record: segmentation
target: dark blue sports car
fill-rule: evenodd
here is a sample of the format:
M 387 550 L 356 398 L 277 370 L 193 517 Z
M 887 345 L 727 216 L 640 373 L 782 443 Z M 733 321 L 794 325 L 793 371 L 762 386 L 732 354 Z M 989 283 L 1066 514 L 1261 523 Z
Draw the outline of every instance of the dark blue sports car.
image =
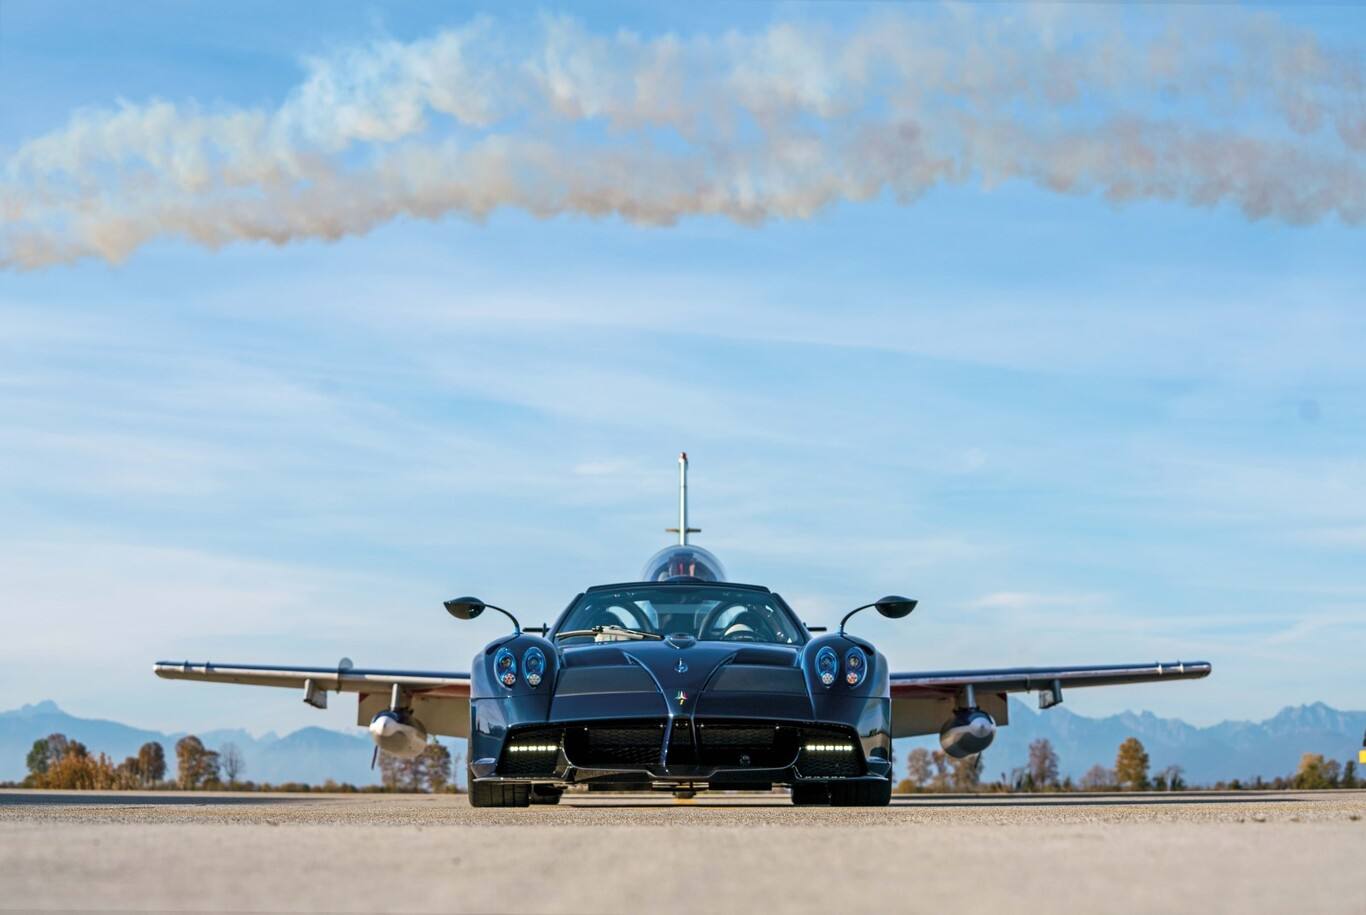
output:
M 478 807 L 555 800 L 564 786 L 575 784 L 637 790 L 767 789 L 776 784 L 792 785 L 798 803 L 886 804 L 890 797 L 891 714 L 887 660 L 865 641 L 846 635 L 813 636 L 779 595 L 761 587 L 679 576 L 663 580 L 598 586 L 578 595 L 547 634 L 516 633 L 492 643 L 476 659 L 471 676 L 469 768 L 471 802 Z M 447 604 L 454 614 L 468 618 L 484 605 L 466 597 Z M 892 616 L 908 613 L 914 602 L 889 598 L 880 605 Z M 697 548 L 682 546 L 692 564 L 703 561 Z
M 872 607 L 891 619 L 910 615 L 917 602 L 892 595 L 848 612 L 834 634 L 805 624 L 781 596 L 765 587 L 728 582 L 716 556 L 688 542 L 685 455 L 680 458 L 680 542 L 652 556 L 639 581 L 591 587 L 575 597 L 553 625 L 538 630 L 522 629 L 510 612 L 469 596 L 445 602 L 448 613 L 469 621 L 491 608 L 512 618 L 513 632 L 489 643 L 475 658 L 469 673 L 357 669 L 344 660 L 333 668 L 157 662 L 160 677 L 297 688 L 309 704 L 325 708 L 328 691 L 359 693 L 358 724 L 367 726 L 379 750 L 410 758 L 422 752 L 431 734 L 468 738 L 468 796 L 475 807 L 557 803 L 567 786 L 641 791 L 762 790 L 788 785 L 794 804 L 885 805 L 890 801 L 892 738 L 938 733 L 945 752 L 959 758 L 984 751 L 1008 719 L 1007 694 L 1035 690 L 1044 709 L 1060 703 L 1065 688 L 1205 677 L 1212 671 L 1207 662 L 893 673 L 881 651 L 844 629 L 853 613 Z

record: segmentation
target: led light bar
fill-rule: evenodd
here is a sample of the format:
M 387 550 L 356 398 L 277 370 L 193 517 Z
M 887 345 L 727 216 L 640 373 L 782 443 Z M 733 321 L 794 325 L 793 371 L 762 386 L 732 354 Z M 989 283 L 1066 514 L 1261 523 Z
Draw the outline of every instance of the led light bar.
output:
M 554 752 L 559 750 L 558 745 L 525 744 L 523 745 L 513 745 L 508 747 L 508 752 Z
M 854 748 L 849 744 L 809 744 L 805 744 L 805 750 L 815 752 L 852 752 Z

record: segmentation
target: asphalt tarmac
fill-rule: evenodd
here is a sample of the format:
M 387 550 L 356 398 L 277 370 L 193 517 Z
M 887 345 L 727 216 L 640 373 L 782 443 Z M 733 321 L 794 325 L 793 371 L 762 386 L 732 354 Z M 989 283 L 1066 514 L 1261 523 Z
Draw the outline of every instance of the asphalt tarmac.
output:
M 1252 793 L 897 797 L 890 808 L 793 808 L 782 795 L 725 796 L 677 802 L 670 797 L 572 796 L 559 807 L 477 811 L 455 796 L 0 792 L 0 910 L 307 912 L 790 912 L 1237 912 L 1366 912 L 1366 792 Z

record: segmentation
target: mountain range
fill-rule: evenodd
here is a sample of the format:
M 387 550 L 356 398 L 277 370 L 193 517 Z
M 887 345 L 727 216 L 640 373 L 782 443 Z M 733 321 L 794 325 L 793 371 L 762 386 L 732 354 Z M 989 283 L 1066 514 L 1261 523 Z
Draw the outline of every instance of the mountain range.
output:
M 1188 784 L 1199 785 L 1237 778 L 1247 780 L 1259 775 L 1269 778 L 1293 773 L 1302 754 L 1310 751 L 1343 762 L 1354 758 L 1366 732 L 1366 712 L 1339 711 L 1321 703 L 1288 707 L 1262 722 L 1228 721 L 1200 728 L 1177 719 L 1130 712 L 1103 718 L 1083 717 L 1060 707 L 1041 712 L 1012 699 L 1009 726 L 1001 729 L 993 746 L 984 753 L 984 778 L 991 780 L 1025 763 L 1030 741 L 1047 737 L 1059 755 L 1061 774 L 1078 778 L 1095 763 L 1112 766 L 1119 743 L 1133 735 L 1144 743 L 1154 772 L 1173 764 L 1182 767 Z M 218 750 L 228 743 L 236 744 L 245 761 L 244 778 L 259 782 L 297 781 L 319 784 L 328 779 L 360 785 L 376 784 L 379 772 L 369 769 L 373 746 L 360 730 L 349 734 L 310 726 L 280 737 L 272 732 L 256 737 L 243 730 L 217 730 L 198 734 L 207 747 Z M 49 700 L 0 713 L 0 780 L 18 781 L 25 775 L 25 758 L 34 740 L 59 732 L 119 761 L 150 740 L 164 744 L 170 765 L 174 766 L 174 743 L 184 735 L 139 729 L 113 721 L 73 717 Z M 934 745 L 934 737 L 897 743 L 899 759 L 916 744 Z M 453 753 L 463 760 L 463 741 L 450 741 Z M 463 780 L 463 764 L 456 764 L 457 779 Z
M 218 750 L 230 742 L 240 749 L 246 766 L 242 778 L 258 782 L 280 783 L 290 781 L 320 784 L 329 778 L 339 782 L 361 785 L 378 784 L 378 771 L 369 769 L 374 744 L 360 730 L 350 734 L 309 726 L 282 737 L 272 732 L 256 737 L 241 729 L 216 730 L 196 734 L 209 749 Z M 92 753 L 104 752 L 116 762 L 135 754 L 141 745 L 152 740 L 164 745 L 169 769 L 174 773 L 174 743 L 186 734 L 144 730 L 113 721 L 81 718 L 69 714 L 49 700 L 0 713 L 0 780 L 18 781 L 26 774 L 25 758 L 34 740 L 59 732 L 86 745 Z
M 1294 774 L 1303 753 L 1320 753 L 1341 763 L 1356 759 L 1366 728 L 1366 711 L 1338 711 L 1321 702 L 1285 708 L 1263 722 L 1227 721 L 1201 728 L 1174 718 L 1161 718 L 1149 712 L 1128 712 L 1104 718 L 1090 718 L 1071 713 L 1064 705 L 1040 712 L 1021 701 L 1011 700 L 1009 726 L 999 730 L 995 741 L 984 755 L 983 778 L 994 779 L 1027 761 L 1029 742 L 1046 737 L 1059 755 L 1060 774 L 1076 779 L 1097 763 L 1113 768 L 1118 745 L 1131 735 L 1141 740 L 1150 758 L 1150 771 L 1155 773 L 1170 765 L 1181 765 L 1188 785 L 1208 785 L 1218 781 Z

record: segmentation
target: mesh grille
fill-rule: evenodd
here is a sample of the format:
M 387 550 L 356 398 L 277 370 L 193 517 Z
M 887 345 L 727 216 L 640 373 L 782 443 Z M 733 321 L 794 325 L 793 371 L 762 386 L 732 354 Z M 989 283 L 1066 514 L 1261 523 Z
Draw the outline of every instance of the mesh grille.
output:
M 775 739 L 775 728 L 719 725 L 713 725 L 703 730 L 703 746 L 709 748 L 722 748 L 741 747 L 764 748 L 773 746 Z
M 577 766 L 591 768 L 642 768 L 658 764 L 664 737 L 664 722 L 656 721 L 645 724 L 616 725 L 610 724 L 570 728 L 565 733 L 565 751 L 570 760 Z
M 671 767 L 695 765 L 735 768 L 781 768 L 794 764 L 803 776 L 811 778 L 855 777 L 866 774 L 860 742 L 853 730 L 776 725 L 751 721 L 720 721 L 676 719 L 669 733 L 668 763 Z M 653 720 L 577 725 L 566 728 L 534 728 L 514 732 L 508 739 L 498 770 L 501 775 L 553 776 L 561 750 L 572 764 L 581 768 L 644 769 L 658 765 L 665 734 L 665 721 Z M 554 747 L 546 750 L 518 750 L 524 746 Z M 814 749 L 833 746 L 850 748 L 846 750 Z
M 803 751 L 798 762 L 798 768 L 802 775 L 811 778 L 836 777 L 854 777 L 862 774 L 862 767 L 858 759 L 845 756 L 838 757 L 813 754 Z
M 678 766 L 695 765 L 697 761 L 697 755 L 691 721 L 687 719 L 675 719 L 670 734 L 668 760 L 669 766 Z
M 801 751 L 798 757 L 797 768 L 802 775 L 808 777 L 854 777 L 865 774 L 860 744 L 855 734 L 844 730 L 806 728 L 801 733 Z M 817 747 L 849 747 L 849 750 L 812 750 L 813 745 Z
M 738 767 L 776 768 L 790 765 L 797 751 L 797 730 L 789 727 L 751 723 L 737 723 L 702 721 L 696 725 L 699 761 L 703 765 Z
M 500 775 L 552 775 L 559 757 L 562 733 L 560 728 L 536 728 L 515 732 L 510 736 L 504 748 L 502 760 L 498 768 Z

